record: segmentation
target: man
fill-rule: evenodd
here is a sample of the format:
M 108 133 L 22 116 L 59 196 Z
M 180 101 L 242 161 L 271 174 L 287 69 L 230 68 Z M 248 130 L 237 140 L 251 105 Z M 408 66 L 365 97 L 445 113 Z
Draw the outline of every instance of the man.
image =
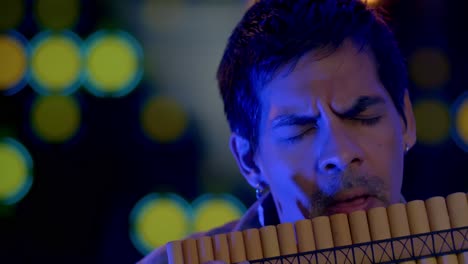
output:
M 391 33 L 381 18 L 361 2 L 352 0 L 263 0 L 251 7 L 233 31 L 218 70 L 218 80 L 227 118 L 232 132 L 230 146 L 241 172 L 251 186 L 257 190 L 259 199 L 241 219 L 214 230 L 193 236 L 209 235 L 286 222 L 295 222 L 302 219 L 387 205 L 401 201 L 401 191 L 404 154 L 416 143 L 415 124 L 407 88 L 406 68 Z M 159 248 L 140 263 L 164 263 L 167 259 L 164 248 Z

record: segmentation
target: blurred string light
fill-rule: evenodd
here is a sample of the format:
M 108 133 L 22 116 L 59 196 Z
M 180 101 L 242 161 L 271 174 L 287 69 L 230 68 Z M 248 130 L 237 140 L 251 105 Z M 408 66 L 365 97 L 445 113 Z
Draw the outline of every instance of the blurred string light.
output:
M 182 108 L 180 104 L 170 98 L 161 96 L 159 97 L 153 97 L 147 100 L 143 107 L 141 114 L 141 123 L 143 131 L 148 138 L 160 143 L 170 143 L 175 141 L 181 137 L 187 128 L 188 124 L 188 120 L 187 113 Z
M 31 56 L 31 85 L 39 94 L 53 94 L 57 93 L 64 94 L 69 94 L 75 91 L 81 85 L 83 74 L 82 67 L 83 63 L 80 38 L 75 34 L 70 31 L 64 31 L 60 33 L 53 33 L 50 31 L 46 31 L 37 35 L 31 42 L 32 47 Z
M 431 145 L 439 144 L 446 140 L 449 136 L 450 132 L 450 123 L 451 125 L 449 108 L 446 103 L 436 99 L 426 99 L 415 102 L 414 107 L 414 113 L 416 121 L 417 133 L 418 141 L 424 144 Z
M 34 12 L 37 23 L 42 27 L 47 29 L 56 30 L 72 29 L 77 23 L 80 16 L 80 0 L 34 0 Z
M 143 54 L 142 49 L 138 42 L 131 36 L 127 33 L 120 31 L 106 31 L 102 30 L 95 33 L 87 39 L 85 52 L 86 62 L 85 73 L 86 71 L 86 81 L 85 86 L 90 92 L 96 96 L 105 97 L 103 96 L 118 97 L 123 96 L 131 92 L 136 86 L 142 77 L 143 69 Z
M 25 10 L 25 0 L 2 0 L 0 3 L 0 31 L 6 31 L 4 30 L 14 29 L 18 27 L 24 18 Z
M 452 137 L 458 146 L 463 150 L 468 153 L 468 92 L 463 93 L 455 102 L 453 106 L 454 126 L 452 130 Z
M 11 31 L 0 35 L 0 92 L 8 95 L 12 95 L 22 89 L 26 84 L 28 80 L 28 66 L 29 46 L 26 38 L 16 31 Z
M 0 138 L 0 204 L 9 205 L 16 203 L 24 197 L 30 189 L 32 182 L 32 172 L 33 162 L 30 155 L 24 146 L 17 141 L 11 138 Z
M 48 96 L 38 96 L 34 102 L 31 109 L 31 126 L 35 134 L 43 141 L 53 143 L 63 143 L 73 138 L 77 133 L 80 127 L 81 121 L 81 113 L 79 104 L 72 96 L 54 95 Z
M 415 83 L 418 87 L 426 89 L 433 89 L 442 88 L 450 78 L 450 64 L 448 59 L 444 53 L 440 49 L 434 48 L 421 48 L 412 54 L 409 59 L 409 71 L 411 80 Z
M 161 246 L 170 241 L 182 239 L 191 233 L 191 206 L 182 198 L 175 194 L 159 194 L 153 193 L 146 196 L 139 201 L 131 211 L 130 220 L 130 237 L 133 244 L 141 253 L 145 255 L 155 248 Z
M 227 223 L 240 218 L 246 210 L 245 206 L 236 198 L 227 194 L 206 194 L 199 197 L 193 202 L 194 218 L 194 232 L 203 232 L 223 225 Z

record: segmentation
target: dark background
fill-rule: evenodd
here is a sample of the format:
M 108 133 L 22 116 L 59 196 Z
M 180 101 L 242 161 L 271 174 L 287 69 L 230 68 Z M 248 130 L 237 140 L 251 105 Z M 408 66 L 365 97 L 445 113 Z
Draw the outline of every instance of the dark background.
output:
M 141 198 L 150 193 L 176 193 L 189 202 L 205 193 L 231 193 L 247 206 L 254 200 L 253 190 L 243 182 L 227 149 L 227 140 L 213 140 L 213 135 L 227 139 L 227 124 L 219 117 L 222 110 L 215 86 L 209 87 L 210 98 L 196 97 L 200 83 L 187 77 L 203 74 L 214 84 L 215 68 L 200 60 L 205 57 L 181 57 L 176 48 L 164 58 L 158 56 L 157 47 L 188 47 L 181 52 L 189 54 L 201 43 L 207 46 L 202 50 L 211 50 L 210 45 L 215 46 L 212 65 L 216 66 L 227 37 L 246 5 L 244 1 L 213 1 L 191 0 L 169 1 L 96 1 L 85 0 L 80 2 L 81 10 L 77 24 L 71 30 L 84 39 L 99 29 L 118 29 L 128 32 L 141 44 L 147 57 L 143 77 L 134 90 L 127 95 L 117 98 L 97 97 L 81 87 L 73 95 L 81 104 L 81 125 L 77 136 L 67 142 L 51 144 L 38 138 L 30 126 L 31 103 L 38 95 L 29 84 L 13 95 L 0 94 L 0 128 L 4 136 L 13 137 L 27 148 L 33 159 L 33 185 L 24 198 L 12 205 L 0 205 L 0 263 L 133 263 L 143 256 L 135 247 L 129 237 L 129 216 L 132 209 Z M 422 48 L 431 48 L 444 55 L 449 64 L 449 74 L 446 80 L 431 87 L 422 87 L 412 75 L 410 90 L 413 103 L 431 99 L 444 103 L 451 114 L 453 104 L 467 89 L 468 60 L 466 35 L 468 31 L 468 7 L 465 1 L 423 0 L 380 1 L 387 9 L 398 41 L 409 64 L 413 55 Z M 467 143 L 457 145 L 448 130 L 440 140 L 432 144 L 421 141 L 407 154 L 403 193 L 408 200 L 421 199 L 468 190 L 468 164 Z M 184 105 L 191 98 L 199 102 L 187 106 L 188 127 L 175 142 L 157 142 L 146 137 L 142 131 L 139 117 L 142 105 L 149 97 L 162 94 L 172 96 Z M 29 40 L 45 29 L 34 18 L 34 1 L 24 1 L 24 17 L 14 30 L 21 33 Z M 159 8 L 167 4 L 174 13 L 167 16 L 165 21 L 158 20 L 157 12 L 145 18 L 135 11 L 148 2 L 155 2 Z M 438 119 L 423 111 L 417 116 L 419 135 L 439 126 Z M 439 65 L 414 63 L 415 71 L 427 77 L 439 71 Z M 180 75 L 184 82 L 166 76 L 168 70 L 160 65 L 168 65 L 176 70 L 180 67 Z M 173 66 L 167 60 L 153 68 L 152 63 L 172 56 L 182 64 Z M 216 31 L 204 30 L 203 23 L 219 26 Z M 179 40 L 180 35 L 196 39 L 193 43 Z M 235 11 L 230 18 L 216 13 L 228 12 L 229 8 Z M 219 115 L 203 119 L 203 114 L 211 111 Z M 8 1 L 0 0 L 0 10 L 5 8 Z M 168 93 L 167 86 L 173 79 L 175 84 Z M 207 107 L 212 111 L 199 110 L 200 105 Z M 446 120 L 453 130 L 453 118 Z M 195 75 L 186 75 L 191 66 Z M 192 83 L 194 87 L 181 87 L 185 83 Z M 186 27 L 190 20 L 194 27 Z M 159 24 L 151 30 L 151 23 Z M 224 157 L 220 160 L 213 157 L 218 155 Z

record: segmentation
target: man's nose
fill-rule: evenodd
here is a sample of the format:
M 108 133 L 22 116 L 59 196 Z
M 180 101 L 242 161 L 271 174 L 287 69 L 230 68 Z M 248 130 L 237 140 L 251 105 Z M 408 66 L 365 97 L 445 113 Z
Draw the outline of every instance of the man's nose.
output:
M 327 131 L 322 145 L 318 162 L 318 166 L 321 173 L 326 174 L 335 174 L 344 171 L 351 166 L 359 166 L 363 161 L 363 151 L 358 141 L 344 129 L 338 129 L 334 128 Z

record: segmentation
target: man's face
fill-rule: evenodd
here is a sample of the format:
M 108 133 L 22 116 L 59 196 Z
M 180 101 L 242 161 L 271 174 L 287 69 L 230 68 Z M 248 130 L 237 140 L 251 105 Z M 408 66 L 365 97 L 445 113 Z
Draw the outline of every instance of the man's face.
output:
M 349 40 L 331 56 L 318 60 L 313 53 L 305 55 L 291 73 L 284 69 L 259 92 L 262 108 L 258 148 L 254 154 L 253 158 L 258 169 L 258 179 L 265 181 L 269 186 L 273 195 L 281 222 L 293 222 L 306 218 L 337 213 L 348 213 L 352 211 L 386 205 L 399 201 L 402 182 L 404 149 L 406 144 L 412 146 L 415 140 L 413 131 L 408 131 L 408 127 L 414 128 L 413 124 L 407 127 L 398 113 L 388 93 L 379 80 L 371 53 L 358 50 Z M 413 122 L 409 98 L 405 98 L 405 114 L 410 115 L 409 122 Z

